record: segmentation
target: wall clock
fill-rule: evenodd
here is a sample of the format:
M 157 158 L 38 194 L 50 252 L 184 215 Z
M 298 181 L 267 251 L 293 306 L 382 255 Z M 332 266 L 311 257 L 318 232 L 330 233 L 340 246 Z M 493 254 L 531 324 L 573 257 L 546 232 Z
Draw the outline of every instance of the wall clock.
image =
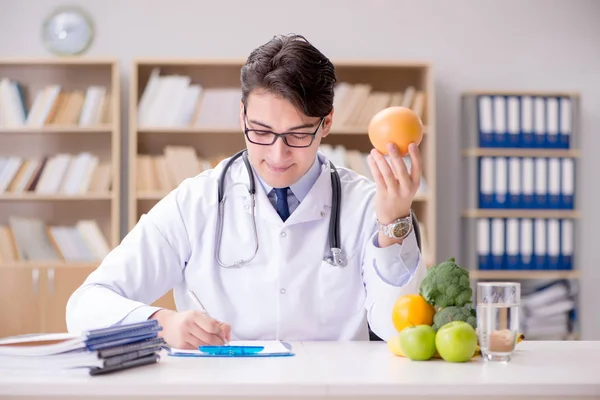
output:
M 94 35 L 94 28 L 92 20 L 88 14 L 80 8 L 72 6 L 66 6 L 58 9 L 51 13 L 44 21 L 42 31 L 42 36 L 45 47 L 54 54 L 64 56 L 79 55 L 86 51 L 92 43 Z

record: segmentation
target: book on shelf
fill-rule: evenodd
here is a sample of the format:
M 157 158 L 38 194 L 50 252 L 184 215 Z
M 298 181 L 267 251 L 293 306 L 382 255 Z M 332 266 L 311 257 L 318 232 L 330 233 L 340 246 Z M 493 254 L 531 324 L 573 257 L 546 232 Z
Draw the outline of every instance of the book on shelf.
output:
M 158 335 L 162 328 L 155 320 L 140 322 L 105 328 L 94 329 L 79 333 L 33 333 L 0 339 L 0 370 L 3 374 L 16 373 L 36 374 L 41 373 L 61 373 L 90 375 L 95 376 L 124 370 L 144 365 L 155 364 L 160 360 L 160 352 L 165 345 L 164 340 Z
M 0 196 L 4 193 L 34 193 L 40 195 L 76 195 L 106 193 L 110 192 L 112 180 L 109 161 L 100 161 L 98 157 L 88 152 L 83 152 L 78 154 L 63 153 L 37 158 L 27 158 L 19 156 L 0 156 Z
M 577 307 L 575 299 L 578 293 L 578 286 L 576 282 L 565 280 L 553 280 L 549 281 L 532 281 L 522 284 L 522 294 L 520 303 L 519 316 L 520 331 L 529 339 L 559 340 L 567 338 L 575 329 L 576 313 Z
M 76 126 L 87 127 L 110 123 L 112 119 L 111 111 L 111 97 L 110 92 L 106 87 L 93 85 L 85 89 L 68 89 L 59 84 L 51 84 L 38 91 L 31 100 L 31 107 L 26 107 L 29 103 L 25 97 L 25 91 L 22 83 L 8 78 L 1 78 L 0 83 L 0 128 L 41 128 L 47 126 Z
M 517 147 L 525 148 L 568 149 L 572 144 L 573 122 L 573 99 L 565 95 L 519 95 L 481 94 L 476 97 L 478 137 L 480 147 L 512 148 Z
M 110 249 L 108 242 L 95 220 L 80 220 L 72 225 L 63 225 L 49 224 L 39 218 L 21 217 L 8 217 L 8 224 L 0 226 L 0 264 L 33 261 L 43 262 L 54 261 L 79 262 L 92 262 L 101 260 L 109 253 Z
M 182 127 L 239 129 L 240 102 L 242 93 L 240 86 L 219 88 L 205 87 L 200 83 L 193 82 L 191 77 L 181 74 L 173 74 L 161 75 L 159 67 L 152 69 L 147 83 L 140 97 L 138 105 L 138 126 L 142 128 L 147 127 Z M 332 130 L 348 127 L 366 130 L 371 119 L 378 111 L 391 106 L 404 106 L 412 109 L 423 119 L 426 103 L 425 92 L 410 85 L 401 91 L 387 91 L 374 90 L 370 84 L 353 84 L 346 82 L 336 84 L 334 101 L 335 115 Z

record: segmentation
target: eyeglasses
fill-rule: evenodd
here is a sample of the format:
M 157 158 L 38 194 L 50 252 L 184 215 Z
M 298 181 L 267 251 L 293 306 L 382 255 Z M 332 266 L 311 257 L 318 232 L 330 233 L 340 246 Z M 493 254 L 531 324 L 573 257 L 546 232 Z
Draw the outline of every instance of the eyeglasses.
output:
M 291 132 L 279 134 L 268 130 L 260 129 L 248 129 L 246 120 L 247 118 L 245 107 L 244 110 L 244 131 L 245 135 L 250 142 L 255 144 L 268 146 L 274 144 L 277 138 L 281 137 L 285 144 L 290 147 L 299 148 L 305 148 L 311 146 L 317 133 L 324 121 L 325 117 L 321 119 L 318 125 L 313 133 L 297 132 Z

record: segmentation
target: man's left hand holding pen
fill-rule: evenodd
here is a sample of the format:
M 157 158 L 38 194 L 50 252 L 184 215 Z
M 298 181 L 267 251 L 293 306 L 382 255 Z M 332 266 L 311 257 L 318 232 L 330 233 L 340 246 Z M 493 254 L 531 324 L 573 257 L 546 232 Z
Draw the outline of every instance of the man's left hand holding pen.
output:
M 187 349 L 198 349 L 199 346 L 208 345 L 228 345 L 231 334 L 231 326 L 223 322 L 216 320 L 209 315 L 193 292 L 190 292 L 190 296 L 199 307 L 199 310 L 189 310 L 180 312 L 164 309 L 160 310 L 153 314 L 150 319 L 156 319 L 163 328 L 160 335 L 168 345 L 174 348 Z

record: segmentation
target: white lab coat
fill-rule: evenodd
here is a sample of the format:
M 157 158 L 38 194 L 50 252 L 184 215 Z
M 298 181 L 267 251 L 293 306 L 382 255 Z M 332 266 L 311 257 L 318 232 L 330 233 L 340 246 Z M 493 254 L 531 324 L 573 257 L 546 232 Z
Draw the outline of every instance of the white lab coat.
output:
M 147 319 L 156 309 L 149 305 L 173 288 L 178 310 L 198 308 L 186 293 L 189 288 L 195 292 L 210 315 L 232 325 L 232 340 L 368 340 L 367 320 L 375 333 L 385 340 L 395 333 L 391 320 L 393 302 L 403 294 L 418 293 L 419 285 L 426 273 L 426 266 L 417 248 L 414 233 L 407 237 L 402 246 L 397 244 L 386 248 L 377 248 L 372 244 L 377 232 L 374 204 L 375 185 L 349 169 L 339 168 L 342 190 L 340 231 L 342 247 L 348 258 L 348 266 L 341 268 L 329 265 L 323 259 L 329 255 L 328 232 L 332 198 L 330 168 L 324 155 L 317 153 L 322 162 L 320 176 L 304 200 L 286 221 L 282 221 L 256 178 L 256 221 L 259 239 L 259 249 L 255 259 L 241 268 L 224 269 L 216 262 L 215 255 L 218 180 L 226 159 L 213 169 L 186 180 L 151 209 L 73 294 L 67 304 L 67 327 L 74 332 Z M 227 200 L 224 213 L 221 259 L 228 264 L 248 256 L 253 252 L 254 241 L 247 169 L 239 158 L 231 167 L 226 178 Z M 404 262 L 418 266 L 411 279 L 403 285 L 409 269 Z

